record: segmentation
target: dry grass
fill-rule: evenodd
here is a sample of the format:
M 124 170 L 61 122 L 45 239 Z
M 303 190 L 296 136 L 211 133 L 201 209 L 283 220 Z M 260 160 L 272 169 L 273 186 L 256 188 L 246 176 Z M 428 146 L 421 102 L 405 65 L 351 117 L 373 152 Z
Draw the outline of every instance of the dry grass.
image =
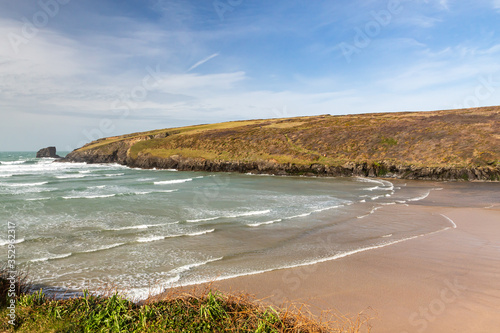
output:
M 329 166 L 339 166 L 347 162 L 363 163 L 386 162 L 392 165 L 411 165 L 419 167 L 442 167 L 499 166 L 500 162 L 500 107 L 428 112 L 412 112 L 332 116 L 326 115 L 320 116 L 233 122 L 193 126 L 152 131 L 99 140 L 83 147 L 82 151 L 93 151 L 104 154 L 108 151 L 113 151 L 113 144 L 125 143 L 129 149 L 128 156 L 133 159 L 141 155 L 164 158 L 174 155 L 191 158 L 219 161 L 268 161 L 273 160 L 279 163 L 292 163 L 306 165 L 317 163 Z

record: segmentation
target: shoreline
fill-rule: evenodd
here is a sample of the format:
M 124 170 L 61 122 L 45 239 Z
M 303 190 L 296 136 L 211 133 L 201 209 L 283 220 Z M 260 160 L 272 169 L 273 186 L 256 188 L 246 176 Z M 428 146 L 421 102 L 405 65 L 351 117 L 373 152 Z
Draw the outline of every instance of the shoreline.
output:
M 355 316 L 362 311 L 371 318 L 372 332 L 440 332 L 457 330 L 474 332 L 493 331 L 500 326 L 497 310 L 500 306 L 500 282 L 494 276 L 500 276 L 500 236 L 497 231 L 500 227 L 500 205 L 498 199 L 492 198 L 492 203 L 481 204 L 481 198 L 467 198 L 462 192 L 475 185 L 470 183 L 463 183 L 452 186 L 446 183 L 439 183 L 445 190 L 432 192 L 426 199 L 411 205 L 413 209 L 441 215 L 450 221 L 450 227 L 443 230 L 382 246 L 345 255 L 324 262 L 219 280 L 209 284 L 214 288 L 231 293 L 249 293 L 269 304 L 277 306 L 293 303 L 308 303 L 313 314 L 320 315 L 325 311 L 332 311 L 340 315 Z M 186 286 L 179 289 L 190 289 Z

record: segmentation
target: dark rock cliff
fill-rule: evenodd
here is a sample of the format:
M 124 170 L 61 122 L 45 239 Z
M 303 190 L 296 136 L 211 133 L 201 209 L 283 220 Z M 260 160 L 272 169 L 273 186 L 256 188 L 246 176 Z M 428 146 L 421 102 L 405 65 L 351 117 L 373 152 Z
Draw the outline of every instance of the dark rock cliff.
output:
M 358 163 L 350 162 L 340 166 L 331 166 L 318 164 L 300 165 L 287 163 L 283 164 L 266 161 L 251 162 L 211 160 L 196 158 L 188 158 L 176 155 L 165 158 L 161 158 L 142 153 L 135 159 L 131 158 L 128 153 L 131 143 L 119 142 L 110 145 L 106 151 L 98 150 L 73 151 L 62 162 L 115 163 L 143 169 L 176 169 L 180 171 L 234 172 L 244 173 L 285 175 L 322 176 L 356 176 L 430 180 L 463 180 L 500 181 L 500 167 L 421 167 L 402 165 L 393 165 L 387 162 L 373 163 Z

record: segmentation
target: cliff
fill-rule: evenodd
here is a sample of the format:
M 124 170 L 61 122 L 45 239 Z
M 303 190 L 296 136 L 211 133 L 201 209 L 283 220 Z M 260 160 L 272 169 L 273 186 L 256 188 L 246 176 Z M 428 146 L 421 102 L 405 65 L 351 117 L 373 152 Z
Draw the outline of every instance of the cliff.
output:
M 63 161 L 97 163 L 118 163 L 132 167 L 205 171 L 245 172 L 284 175 L 349 176 L 388 177 L 415 179 L 500 180 L 500 107 L 481 108 L 443 111 L 386 113 L 337 116 L 324 115 L 320 116 L 242 121 L 157 130 L 101 139 L 90 143 L 70 153 Z

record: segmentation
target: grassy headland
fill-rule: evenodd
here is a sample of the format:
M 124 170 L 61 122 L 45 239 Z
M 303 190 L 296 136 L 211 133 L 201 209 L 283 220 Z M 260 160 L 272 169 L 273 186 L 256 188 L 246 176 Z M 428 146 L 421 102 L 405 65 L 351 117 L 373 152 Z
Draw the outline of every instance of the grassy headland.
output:
M 177 168 L 181 170 L 229 171 L 284 174 L 381 176 L 420 179 L 500 180 L 500 107 L 486 107 L 482 108 L 444 111 L 365 114 L 340 116 L 323 115 L 319 116 L 241 121 L 165 129 L 100 139 L 74 151 L 67 156 L 66 161 L 113 162 L 144 168 Z

